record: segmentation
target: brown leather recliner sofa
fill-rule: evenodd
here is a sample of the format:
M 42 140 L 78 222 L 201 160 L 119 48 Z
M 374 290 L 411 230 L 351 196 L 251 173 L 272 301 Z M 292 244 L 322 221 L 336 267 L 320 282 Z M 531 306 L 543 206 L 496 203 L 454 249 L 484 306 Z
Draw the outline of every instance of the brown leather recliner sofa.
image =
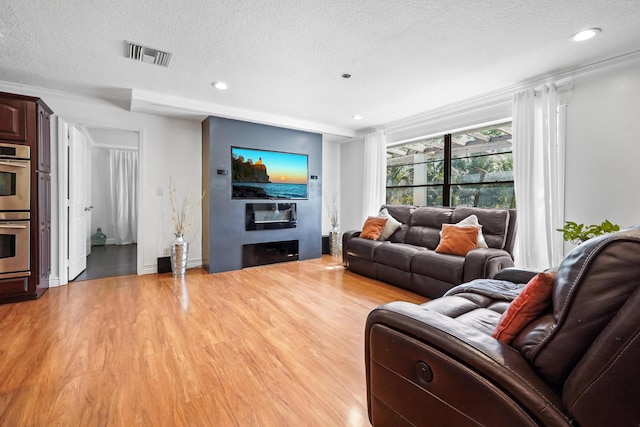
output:
M 345 267 L 354 272 L 410 290 L 430 298 L 438 297 L 454 286 L 474 279 L 490 277 L 502 268 L 514 266 L 512 253 L 516 226 L 516 210 L 462 207 L 420 207 L 401 205 L 383 205 L 381 209 L 386 207 L 389 214 L 402 224 L 390 237 L 387 241 L 371 240 L 359 237 L 360 231 L 348 231 L 343 234 L 343 262 Z M 475 249 L 463 256 L 438 253 L 434 252 L 439 242 L 442 225 L 458 223 L 471 215 L 476 215 L 488 247 Z
M 495 279 L 479 280 L 454 288 L 444 296 L 421 305 L 399 302 L 390 303 L 373 310 L 367 318 L 365 341 L 366 376 L 369 416 L 373 426 L 493 426 L 544 426 L 615 427 L 640 425 L 640 225 L 630 229 L 590 240 L 573 249 L 557 268 L 552 290 L 550 307 L 526 326 L 509 346 L 491 337 L 492 332 L 512 298 L 506 291 L 522 288 L 534 273 L 512 269 L 501 270 Z

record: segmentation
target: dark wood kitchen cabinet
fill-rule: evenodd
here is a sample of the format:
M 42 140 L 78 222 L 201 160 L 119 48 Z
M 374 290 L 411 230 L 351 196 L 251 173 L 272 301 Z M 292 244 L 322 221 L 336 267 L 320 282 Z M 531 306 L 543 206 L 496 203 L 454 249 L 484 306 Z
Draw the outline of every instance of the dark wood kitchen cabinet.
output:
M 27 143 L 27 129 L 28 105 L 26 100 L 0 94 L 0 140 L 21 143 Z
M 37 257 L 32 264 L 32 273 L 37 279 L 35 284 L 37 293 L 43 293 L 49 286 L 49 281 L 51 269 L 51 178 L 49 173 L 37 171 L 39 200 L 37 225 L 38 231 L 35 241 L 35 248 L 38 252 Z
M 0 221 L 7 222 L 6 218 L 20 215 L 29 219 L 29 272 L 15 272 L 0 270 L 0 303 L 37 299 L 48 289 L 51 270 L 51 177 L 50 118 L 52 110 L 39 98 L 0 92 L 0 143 L 26 145 L 30 147 L 30 206 L 28 211 L 14 212 L 6 212 L 0 195 Z

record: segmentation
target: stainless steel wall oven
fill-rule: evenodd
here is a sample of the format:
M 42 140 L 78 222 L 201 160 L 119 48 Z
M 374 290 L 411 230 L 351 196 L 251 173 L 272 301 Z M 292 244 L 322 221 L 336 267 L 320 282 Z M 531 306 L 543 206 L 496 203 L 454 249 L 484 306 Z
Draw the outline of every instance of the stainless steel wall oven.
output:
M 30 229 L 29 212 L 0 212 L 0 278 L 30 276 Z
M 0 143 L 0 278 L 30 276 L 30 208 L 31 186 L 30 147 L 16 144 Z
M 29 211 L 30 207 L 30 178 L 31 174 L 30 161 L 30 147 L 22 145 L 4 143 L 0 143 L 0 211 Z

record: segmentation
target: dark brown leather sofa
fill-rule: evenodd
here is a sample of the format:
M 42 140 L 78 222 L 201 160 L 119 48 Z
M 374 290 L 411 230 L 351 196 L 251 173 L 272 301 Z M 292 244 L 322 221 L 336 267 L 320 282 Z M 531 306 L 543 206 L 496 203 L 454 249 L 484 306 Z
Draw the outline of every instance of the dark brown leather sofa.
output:
M 640 425 L 640 225 L 630 229 L 590 240 L 572 250 L 557 268 L 552 295 L 552 305 L 545 313 L 527 325 L 508 346 L 491 337 L 491 333 L 513 296 L 510 291 L 518 290 L 534 273 L 510 269 L 502 270 L 494 280 L 479 280 L 454 288 L 444 296 L 421 305 L 399 302 L 388 303 L 371 312 L 366 323 L 366 375 L 369 416 L 373 426 L 495 426 L 546 426 L 615 427 Z
M 403 224 L 387 241 L 370 240 L 359 237 L 361 231 L 348 231 L 343 234 L 343 262 L 345 267 L 354 272 L 410 290 L 430 298 L 438 297 L 454 286 L 474 279 L 490 277 L 502 268 L 514 266 L 512 255 L 516 224 L 516 210 L 471 208 L 467 207 L 420 207 L 401 205 L 383 205 L 394 218 Z M 472 250 L 464 257 L 433 252 L 439 244 L 441 225 L 457 223 L 473 214 L 477 216 L 479 222 L 482 226 L 482 232 L 489 248 L 481 248 Z

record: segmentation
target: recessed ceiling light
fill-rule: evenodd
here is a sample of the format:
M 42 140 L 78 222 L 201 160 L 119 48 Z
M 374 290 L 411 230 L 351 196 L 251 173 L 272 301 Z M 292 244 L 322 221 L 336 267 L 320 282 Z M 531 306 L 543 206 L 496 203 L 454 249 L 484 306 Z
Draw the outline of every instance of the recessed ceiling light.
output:
M 590 39 L 594 37 L 599 33 L 601 32 L 601 29 L 597 28 L 590 28 L 592 29 L 587 29 L 579 32 L 571 36 L 572 41 L 584 41 Z
M 361 120 L 363 117 L 360 115 L 355 115 L 351 117 L 353 118 L 351 119 L 357 120 Z
M 212 86 L 219 90 L 225 90 L 229 88 L 228 84 L 222 81 L 217 81 L 212 83 Z

